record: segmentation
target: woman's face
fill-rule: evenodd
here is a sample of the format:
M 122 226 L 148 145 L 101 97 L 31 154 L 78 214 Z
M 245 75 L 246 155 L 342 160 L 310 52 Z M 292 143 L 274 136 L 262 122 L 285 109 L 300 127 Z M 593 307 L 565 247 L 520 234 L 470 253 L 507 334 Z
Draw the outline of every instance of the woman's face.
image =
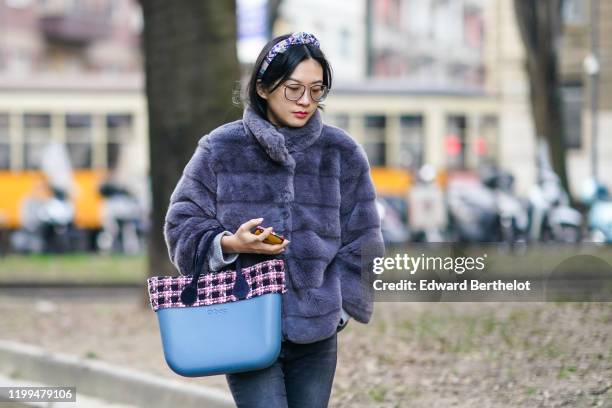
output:
M 314 59 L 306 59 L 296 66 L 293 72 L 285 82 L 279 86 L 272 92 L 267 91 L 258 85 L 257 90 L 259 95 L 267 101 L 267 117 L 270 122 L 278 127 L 301 127 L 305 125 L 317 109 L 318 103 L 312 99 L 310 88 L 316 85 L 323 85 L 323 70 L 320 64 Z M 290 96 L 299 94 L 300 85 L 305 85 L 305 91 L 299 99 L 293 101 L 286 98 L 286 94 Z

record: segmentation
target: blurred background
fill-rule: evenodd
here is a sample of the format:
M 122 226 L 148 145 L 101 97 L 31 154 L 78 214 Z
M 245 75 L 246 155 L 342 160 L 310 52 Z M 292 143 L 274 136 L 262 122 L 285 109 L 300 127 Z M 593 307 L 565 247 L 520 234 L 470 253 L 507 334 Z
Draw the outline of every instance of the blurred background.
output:
M 312 31 L 319 37 L 336 73 L 333 90 L 326 104 L 325 121 L 345 129 L 366 147 L 385 225 L 385 237 L 389 242 L 413 240 L 463 240 L 491 242 L 501 240 L 582 239 L 611 241 L 610 209 L 600 210 L 589 223 L 588 209 L 606 197 L 606 175 L 612 170 L 612 143 L 606 135 L 612 130 L 612 80 L 610 38 L 612 9 L 607 2 L 568 0 L 559 3 L 558 21 L 540 23 L 560 24 L 557 38 L 549 44 L 556 54 L 555 82 L 547 85 L 557 93 L 560 126 L 547 135 L 538 135 L 530 98 L 529 56 L 533 54 L 521 39 L 519 16 L 511 0 L 387 0 L 316 2 L 306 8 L 294 1 L 237 0 L 237 56 L 244 80 L 261 47 L 274 35 L 301 30 Z M 151 209 L 149 137 L 143 59 L 143 14 L 137 2 L 125 0 L 60 1 L 9 0 L 0 2 L 0 245 L 2 253 L 93 252 L 143 253 Z M 536 54 L 533 59 L 545 69 L 548 62 Z M 557 166 L 557 156 L 563 156 L 562 166 Z
M 224 121 L 240 117 L 240 108 L 231 105 L 236 81 L 244 83 L 260 50 L 274 36 L 295 31 L 310 31 L 318 37 L 335 73 L 332 91 L 325 103 L 324 121 L 344 129 L 365 147 L 372 169 L 385 241 L 389 248 L 404 248 L 412 242 L 499 242 L 509 245 L 542 242 L 612 242 L 612 203 L 609 193 L 612 159 L 612 3 L 605 0 L 554 0 L 539 2 L 516 0 L 311 0 L 237 0 L 233 2 L 181 2 L 169 6 L 163 2 L 126 0 L 0 0 L 0 295 L 41 298 L 39 290 L 57 289 L 50 299 L 78 298 L 74 286 L 86 290 L 83 299 L 137 298 L 147 276 L 171 270 L 159 227 L 171 192 L 199 137 Z M 19 309 L 12 299 L 2 307 L 16 307 L 14 316 L 34 318 L 65 310 L 66 329 L 83 330 L 74 308 L 47 301 Z M 39 344 L 56 351 L 71 350 L 74 345 L 39 338 L 13 319 L 6 319 L 0 337 Z M 335 403 L 356 406 L 350 391 L 355 382 L 341 382 Z M 85 337 L 78 354 L 96 359 L 104 346 Z M 157 341 L 152 312 L 131 312 L 151 314 L 138 329 L 149 342 Z M 398 396 L 376 388 L 363 398 L 382 403 Z M 119 363 L 140 354 L 126 337 L 126 352 L 108 358 Z M 221 90 L 209 86 L 219 71 L 229 72 Z M 219 109 L 205 103 L 210 97 L 218 99 Z M 121 316 L 121 309 L 96 316 Z M 221 43 L 224 49 L 205 49 Z M 525 398 L 540 396 L 538 389 Z M 190 100 L 180 90 L 191 91 Z

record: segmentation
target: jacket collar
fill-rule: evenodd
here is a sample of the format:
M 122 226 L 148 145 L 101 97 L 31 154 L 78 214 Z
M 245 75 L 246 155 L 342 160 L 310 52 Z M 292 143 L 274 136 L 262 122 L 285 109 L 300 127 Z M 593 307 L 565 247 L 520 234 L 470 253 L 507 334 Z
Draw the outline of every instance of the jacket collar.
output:
M 296 164 L 290 154 L 304 149 L 310 146 L 320 137 L 323 127 L 321 115 L 318 108 L 306 124 L 299 128 L 283 127 L 277 128 L 267 120 L 260 117 L 251 107 L 247 107 L 244 111 L 243 118 L 243 124 L 246 132 L 251 133 L 268 154 L 272 160 L 285 164 Z

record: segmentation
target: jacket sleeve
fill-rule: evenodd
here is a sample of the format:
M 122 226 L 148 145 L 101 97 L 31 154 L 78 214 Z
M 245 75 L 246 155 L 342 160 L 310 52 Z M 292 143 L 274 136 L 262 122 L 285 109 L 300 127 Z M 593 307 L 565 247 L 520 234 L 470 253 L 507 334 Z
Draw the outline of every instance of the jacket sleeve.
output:
M 221 244 L 221 238 L 224 236 L 228 236 L 233 234 L 231 232 L 226 230 L 216 235 L 211 246 L 209 250 L 209 267 L 212 272 L 219 272 L 222 268 L 235 262 L 240 254 L 237 253 L 232 253 L 230 254 L 224 253 Z
M 208 136 L 204 136 L 199 142 L 195 152 L 186 166 L 171 196 L 164 224 L 164 236 L 168 249 L 170 260 L 182 275 L 190 276 L 193 272 L 193 262 L 196 251 L 199 251 L 199 256 L 210 260 L 210 252 L 204 254 L 202 246 L 209 234 L 217 235 L 223 229 L 216 217 L 216 176 L 213 170 L 211 148 Z
M 370 174 L 370 168 L 365 151 L 359 144 L 349 160 L 343 161 L 340 182 L 341 202 L 340 209 L 341 245 L 329 268 L 337 269 L 341 280 L 342 308 L 351 316 L 361 323 L 368 323 L 373 311 L 372 266 L 373 258 L 384 256 L 384 247 L 381 230 L 381 222 L 376 206 L 376 194 Z

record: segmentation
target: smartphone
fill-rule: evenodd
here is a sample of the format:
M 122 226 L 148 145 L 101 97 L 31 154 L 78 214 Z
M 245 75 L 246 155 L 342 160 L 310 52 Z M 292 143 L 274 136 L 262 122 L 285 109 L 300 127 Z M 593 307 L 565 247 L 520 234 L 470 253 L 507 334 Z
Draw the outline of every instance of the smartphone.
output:
M 284 241 L 284 237 L 281 235 L 276 234 L 272 231 L 263 241 L 264 243 L 273 244 L 280 244 Z M 262 227 L 258 225 L 253 233 L 256 235 L 259 235 L 264 232 L 265 228 Z

